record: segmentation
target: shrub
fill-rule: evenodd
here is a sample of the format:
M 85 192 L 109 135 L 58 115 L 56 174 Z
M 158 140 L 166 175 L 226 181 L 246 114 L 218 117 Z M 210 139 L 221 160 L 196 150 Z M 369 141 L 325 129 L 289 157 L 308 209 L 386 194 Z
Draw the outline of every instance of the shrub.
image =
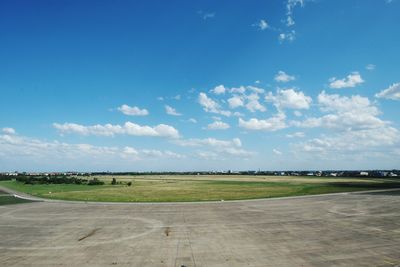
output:
M 112 178 L 111 186 L 112 185 L 116 185 L 117 183 L 116 178 Z
M 98 178 L 93 178 L 93 179 L 88 181 L 88 185 L 104 185 L 104 182 L 97 179 Z

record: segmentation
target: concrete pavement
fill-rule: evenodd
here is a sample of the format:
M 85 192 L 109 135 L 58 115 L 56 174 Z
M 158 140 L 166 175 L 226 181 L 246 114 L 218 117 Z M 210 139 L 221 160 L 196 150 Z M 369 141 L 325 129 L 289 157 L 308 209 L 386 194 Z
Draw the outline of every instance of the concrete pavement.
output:
M 400 266 L 400 191 L 393 191 L 384 192 L 340 194 L 295 198 L 271 199 L 239 202 L 167 204 L 118 204 L 51 202 L 38 202 L 14 205 L 0 206 L 0 266 L 192 266 Z

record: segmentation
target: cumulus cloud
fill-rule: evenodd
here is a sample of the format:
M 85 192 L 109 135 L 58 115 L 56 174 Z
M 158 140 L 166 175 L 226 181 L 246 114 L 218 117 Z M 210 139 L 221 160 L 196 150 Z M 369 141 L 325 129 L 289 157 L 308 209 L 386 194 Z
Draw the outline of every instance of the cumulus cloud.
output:
M 243 99 L 244 98 L 238 95 L 235 95 L 233 96 L 227 100 L 230 108 L 232 109 L 243 106 L 244 104 Z
M 395 83 L 375 95 L 378 98 L 382 98 L 396 100 L 400 100 L 400 83 Z
M 327 94 L 323 90 L 318 97 L 318 102 L 321 112 L 329 112 L 329 114 L 318 117 L 312 117 L 300 122 L 296 121 L 291 123 L 293 126 L 312 128 L 317 127 L 321 127 L 333 129 L 355 129 L 378 128 L 382 127 L 388 124 L 388 122 L 384 121 L 377 117 L 380 113 L 377 107 L 370 102 L 368 98 L 357 95 L 354 95 L 350 97 L 337 95 L 338 94 Z
M 123 114 L 131 116 L 145 116 L 149 114 L 148 110 L 144 109 L 141 109 L 135 106 L 133 107 L 131 107 L 125 104 L 121 105 L 123 106 L 118 107 L 118 110 L 122 112 Z
M 247 96 L 246 97 L 246 98 L 248 101 L 246 105 L 245 104 L 246 109 L 247 109 L 251 112 L 261 111 L 262 112 L 266 111 L 266 108 L 258 101 L 259 99 L 259 97 L 257 93 L 254 93 Z
M 213 89 L 212 88 L 211 92 L 217 95 L 223 94 L 228 90 L 223 86 L 225 85 L 221 85 L 217 86 Z
M 204 111 L 211 113 L 221 114 L 222 115 L 227 116 L 231 116 L 231 112 L 230 111 L 222 110 L 219 104 L 215 101 L 209 97 L 208 97 L 206 93 L 200 92 L 202 93 L 199 93 L 198 101 L 201 106 L 202 106 Z
M 2 132 L 5 134 L 12 135 L 16 134 L 16 133 L 15 129 L 8 127 L 4 127 L 6 128 L 2 128 Z
M 181 116 L 182 114 L 177 112 L 176 109 L 168 105 L 165 105 L 165 110 L 168 115 L 177 116 Z
M 208 123 L 207 129 L 212 130 L 223 130 L 231 128 L 229 127 L 231 126 L 227 123 L 220 121 L 214 121 L 213 123 L 209 124 Z
M 347 77 L 342 79 L 338 79 L 335 77 L 330 78 L 329 81 L 330 82 L 329 87 L 332 88 L 336 89 L 347 88 L 351 88 L 363 83 L 364 83 L 364 81 L 359 73 L 360 72 L 352 72 L 352 73 L 347 76 Z
M 253 92 L 253 93 L 260 94 L 264 94 L 265 92 L 265 90 L 261 88 L 254 86 L 247 86 L 247 89 Z
M 231 92 L 229 93 L 236 94 L 244 94 L 246 92 L 246 88 L 243 86 L 241 86 L 236 88 L 234 87 L 229 90 Z
M 131 122 L 127 122 L 122 125 L 116 125 L 108 124 L 102 125 L 98 124 L 96 125 L 88 126 L 72 123 L 63 123 L 65 124 L 54 123 L 53 126 L 55 128 L 62 134 L 66 134 L 71 133 L 83 135 L 113 136 L 119 134 L 131 135 L 136 136 L 153 136 L 158 137 L 179 138 L 179 134 L 178 130 L 171 126 L 163 124 L 158 125 L 153 127 L 149 126 L 142 126 Z
M 286 117 L 284 113 L 280 112 L 274 116 L 267 119 L 261 120 L 263 119 L 252 118 L 246 121 L 241 118 L 239 118 L 239 127 L 244 128 L 250 130 L 274 131 L 276 131 L 287 127 L 285 120 Z
M 295 80 L 295 77 L 290 75 L 289 75 L 283 71 L 279 71 L 275 76 L 275 78 L 274 76 L 275 81 L 280 82 L 287 82 Z
M 289 109 L 309 109 L 312 99 L 311 97 L 307 96 L 301 91 L 295 91 L 295 90 L 291 88 L 289 89 L 279 89 L 276 94 L 277 95 L 273 95 L 270 91 L 269 93 L 265 98 L 266 101 L 273 102 L 273 103 L 279 110 L 282 109 L 288 108 Z

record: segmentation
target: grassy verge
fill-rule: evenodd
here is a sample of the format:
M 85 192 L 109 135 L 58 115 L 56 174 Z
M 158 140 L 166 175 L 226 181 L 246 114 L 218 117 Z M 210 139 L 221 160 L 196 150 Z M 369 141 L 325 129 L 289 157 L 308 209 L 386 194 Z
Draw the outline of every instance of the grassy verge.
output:
M 22 203 L 26 203 L 33 202 L 28 200 L 27 200 L 14 197 L 15 196 L 10 195 L 4 196 L 6 195 L 1 195 L 0 198 L 0 206 L 3 205 L 18 204 Z
M 36 196 L 46 198 L 69 200 L 96 201 L 123 202 L 165 202 L 227 200 L 232 200 L 264 198 L 308 195 L 317 194 L 358 191 L 374 189 L 395 188 L 400 188 L 400 181 L 393 181 L 382 179 L 358 179 L 352 178 L 347 180 L 343 178 L 336 180 L 329 179 L 325 180 L 320 178 L 317 183 L 314 178 L 307 178 L 303 177 L 290 179 L 284 176 L 281 180 L 275 177 L 272 181 L 265 180 L 261 181 L 236 180 L 232 181 L 224 180 L 197 180 L 185 179 L 185 177 L 172 177 L 164 179 L 139 179 L 134 181 L 132 186 L 120 185 L 105 185 L 95 186 L 68 184 L 28 185 L 13 181 L 1 181 L 0 185 L 22 192 Z

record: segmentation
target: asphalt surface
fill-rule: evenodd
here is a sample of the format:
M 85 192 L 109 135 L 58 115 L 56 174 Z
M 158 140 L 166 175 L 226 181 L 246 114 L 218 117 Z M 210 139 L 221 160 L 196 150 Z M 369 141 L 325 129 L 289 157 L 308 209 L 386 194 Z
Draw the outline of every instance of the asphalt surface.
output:
M 215 203 L 128 204 L 77 203 L 59 202 L 37 202 L 22 204 L 0 206 L 0 266 L 179 266 L 362 266 L 400 266 L 400 191 L 389 190 L 380 192 L 337 194 L 318 196 Z

